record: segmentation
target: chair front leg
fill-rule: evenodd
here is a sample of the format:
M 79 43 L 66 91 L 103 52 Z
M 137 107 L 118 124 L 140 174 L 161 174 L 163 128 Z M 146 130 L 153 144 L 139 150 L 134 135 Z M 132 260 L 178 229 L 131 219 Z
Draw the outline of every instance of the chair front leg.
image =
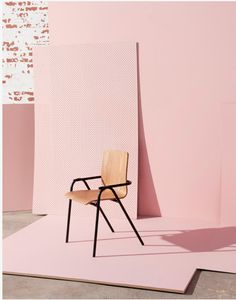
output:
M 96 216 L 95 227 L 94 241 L 93 250 L 93 257 L 97 256 L 96 255 L 96 248 L 97 242 L 98 226 L 99 219 L 100 205 L 100 201 L 101 191 L 98 197 L 97 204 Z
M 66 238 L 66 243 L 68 243 L 69 239 L 70 222 L 71 212 L 72 201 L 70 198 L 69 202 L 68 213 L 67 219 L 67 223 Z
M 72 201 L 70 198 L 69 200 L 69 204 L 68 211 L 67 222 L 66 237 L 66 243 L 68 243 L 69 239 L 70 222 L 71 214 Z M 70 191 L 73 191 L 74 185 L 76 182 L 77 181 L 73 180 L 70 187 Z

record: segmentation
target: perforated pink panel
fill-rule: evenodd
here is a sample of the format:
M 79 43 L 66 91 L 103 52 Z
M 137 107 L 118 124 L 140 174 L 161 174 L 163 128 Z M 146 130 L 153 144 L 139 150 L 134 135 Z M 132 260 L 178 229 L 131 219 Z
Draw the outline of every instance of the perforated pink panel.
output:
M 40 47 L 34 49 L 35 71 L 35 91 L 36 95 L 35 114 L 35 175 L 33 212 L 37 214 L 63 214 L 67 212 L 68 200 L 64 199 L 64 194 L 68 191 L 73 178 L 96 175 L 100 175 L 103 150 L 108 149 L 118 149 L 128 151 L 130 155 L 128 177 L 133 183 L 129 190 L 128 196 L 123 200 L 125 206 L 132 217 L 137 217 L 137 159 L 138 141 L 137 124 L 136 43 L 111 43 L 109 44 L 98 44 Z M 118 218 L 122 216 L 119 208 L 115 203 L 103 203 L 104 210 L 110 215 Z M 88 216 L 92 208 L 75 203 L 73 211 Z

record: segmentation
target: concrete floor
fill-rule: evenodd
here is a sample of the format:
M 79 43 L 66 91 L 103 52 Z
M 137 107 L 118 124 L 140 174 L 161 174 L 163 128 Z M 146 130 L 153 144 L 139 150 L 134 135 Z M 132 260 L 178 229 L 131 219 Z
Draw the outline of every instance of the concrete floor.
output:
M 3 275 L 3 298 L 6 299 L 207 299 L 236 299 L 236 274 L 232 274 L 206 271 L 197 271 L 185 295 L 163 292 L 152 291 L 139 289 L 110 286 L 80 282 L 28 277 L 22 276 Z M 4 213 L 3 218 L 3 236 L 6 237 L 11 234 L 39 219 L 41 217 L 32 215 L 31 212 L 18 212 L 14 213 Z

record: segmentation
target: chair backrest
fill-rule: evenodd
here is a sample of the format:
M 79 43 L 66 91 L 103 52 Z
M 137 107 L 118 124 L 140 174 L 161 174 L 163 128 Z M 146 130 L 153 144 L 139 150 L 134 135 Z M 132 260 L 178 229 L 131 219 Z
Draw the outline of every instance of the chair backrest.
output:
M 116 150 L 106 150 L 108 151 L 104 151 L 103 158 L 102 168 L 101 173 L 103 184 L 106 185 L 114 184 L 125 183 L 127 179 L 128 163 L 128 152 Z M 115 191 L 119 194 L 117 195 L 124 198 L 127 194 L 127 186 L 125 186 L 121 187 L 115 188 Z

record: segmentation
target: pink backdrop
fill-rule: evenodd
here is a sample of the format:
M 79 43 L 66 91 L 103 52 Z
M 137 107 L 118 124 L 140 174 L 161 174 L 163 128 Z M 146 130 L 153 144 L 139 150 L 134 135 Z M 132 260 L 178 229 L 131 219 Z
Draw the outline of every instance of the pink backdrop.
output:
M 162 215 L 167 216 L 198 218 L 219 221 L 220 209 L 226 200 L 220 198 L 221 182 L 221 118 L 220 103 L 225 101 L 234 102 L 236 98 L 235 82 L 236 74 L 236 41 L 234 37 L 236 25 L 236 3 L 96 3 L 54 2 L 49 4 L 49 15 L 50 37 L 52 44 L 69 43 L 88 43 L 122 41 L 139 41 L 140 93 L 147 150 L 149 158 L 150 168 Z M 153 204 L 149 205 L 147 195 L 140 193 L 139 213 L 151 214 Z M 157 207 L 154 214 L 159 212 Z M 141 165 L 140 172 L 144 172 Z

